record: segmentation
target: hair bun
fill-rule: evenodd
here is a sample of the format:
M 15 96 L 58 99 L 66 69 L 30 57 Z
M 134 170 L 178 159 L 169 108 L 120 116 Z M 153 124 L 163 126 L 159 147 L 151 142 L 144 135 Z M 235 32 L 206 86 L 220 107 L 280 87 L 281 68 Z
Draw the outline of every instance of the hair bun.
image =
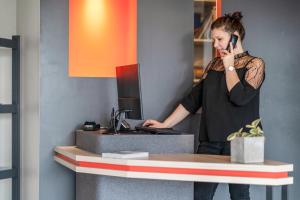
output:
M 232 13 L 232 18 L 236 19 L 236 20 L 240 21 L 243 17 L 241 13 L 242 12 L 237 11 L 239 12 L 236 12 Z
M 230 14 L 225 14 L 225 18 L 226 17 L 239 21 L 241 21 L 241 20 L 243 17 L 240 11 L 235 11 L 237 12 L 234 12 Z

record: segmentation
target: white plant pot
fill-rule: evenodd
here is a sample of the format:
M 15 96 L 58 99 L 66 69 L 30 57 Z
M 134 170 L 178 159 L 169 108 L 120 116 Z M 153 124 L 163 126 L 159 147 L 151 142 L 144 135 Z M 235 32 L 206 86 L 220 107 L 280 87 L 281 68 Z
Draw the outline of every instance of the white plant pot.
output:
M 264 147 L 265 139 L 264 135 L 259 137 L 238 137 L 234 138 L 231 142 L 231 162 L 244 163 L 259 163 L 264 162 Z

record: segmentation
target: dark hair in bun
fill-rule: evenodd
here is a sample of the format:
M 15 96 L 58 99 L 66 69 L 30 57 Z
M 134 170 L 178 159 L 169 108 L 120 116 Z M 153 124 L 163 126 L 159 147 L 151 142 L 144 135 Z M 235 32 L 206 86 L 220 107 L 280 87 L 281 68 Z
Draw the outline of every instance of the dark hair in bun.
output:
M 241 21 L 241 20 L 243 17 L 241 13 L 242 12 L 235 12 L 231 14 L 228 15 L 233 19 L 236 20 Z
M 236 31 L 238 32 L 241 38 L 241 40 L 243 40 L 245 36 L 245 31 L 244 27 L 241 22 L 241 20 L 243 17 L 241 13 L 242 12 L 235 12 L 227 14 L 226 14 L 223 16 L 218 18 L 213 22 L 211 26 L 211 30 L 215 29 L 216 28 L 224 27 L 224 29 L 226 32 L 233 33 Z

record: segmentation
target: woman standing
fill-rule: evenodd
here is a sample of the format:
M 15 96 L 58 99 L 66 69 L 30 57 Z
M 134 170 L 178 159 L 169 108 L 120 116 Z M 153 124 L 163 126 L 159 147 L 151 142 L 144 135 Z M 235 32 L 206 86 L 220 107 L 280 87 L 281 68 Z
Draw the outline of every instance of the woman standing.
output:
M 199 138 L 200 142 L 197 151 L 200 154 L 230 155 L 230 143 L 226 141 L 228 135 L 253 121 L 259 117 L 259 100 L 260 88 L 264 80 L 265 74 L 265 66 L 262 59 L 251 55 L 243 49 L 242 42 L 245 36 L 245 30 L 241 22 L 242 15 L 240 11 L 217 18 L 211 25 L 211 34 L 214 46 L 217 50 L 220 56 L 213 59 L 207 66 L 202 79 L 182 101 L 172 114 L 162 122 L 150 119 L 145 121 L 144 126 L 160 128 L 165 128 L 172 127 L 181 121 L 190 114 L 196 113 L 199 108 L 202 107 Z M 216 183 L 195 183 L 195 200 L 212 200 L 218 184 Z M 229 184 L 229 191 L 232 200 L 249 200 L 249 185 L 233 184 Z M 229 42 L 232 34 L 237 35 L 238 39 L 235 47 Z

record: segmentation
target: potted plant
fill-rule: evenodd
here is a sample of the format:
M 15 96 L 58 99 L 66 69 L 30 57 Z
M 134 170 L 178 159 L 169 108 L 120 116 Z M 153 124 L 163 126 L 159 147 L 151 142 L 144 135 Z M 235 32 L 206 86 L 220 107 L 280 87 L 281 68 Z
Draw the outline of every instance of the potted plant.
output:
M 227 138 L 228 141 L 230 141 L 231 149 L 231 162 L 246 163 L 255 163 L 264 162 L 264 147 L 265 137 L 263 136 L 263 132 L 259 125 L 261 119 L 256 119 L 258 120 L 254 120 L 251 124 L 245 126 L 249 129 L 249 132 L 247 132 L 243 131 L 243 128 L 236 132 L 231 133 Z

